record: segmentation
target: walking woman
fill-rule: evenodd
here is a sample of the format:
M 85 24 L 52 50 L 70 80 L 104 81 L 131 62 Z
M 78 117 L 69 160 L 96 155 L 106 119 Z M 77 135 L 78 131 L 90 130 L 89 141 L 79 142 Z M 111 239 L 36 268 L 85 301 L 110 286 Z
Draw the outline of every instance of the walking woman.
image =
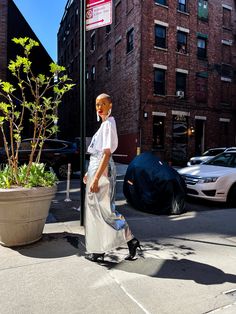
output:
M 102 122 L 100 127 L 93 137 L 88 148 L 88 153 L 90 153 L 90 160 L 88 170 L 84 178 L 84 182 L 86 185 L 85 208 L 85 235 L 86 249 L 87 253 L 86 258 L 92 261 L 96 262 L 104 259 L 104 253 L 128 243 L 129 255 L 124 259 L 131 260 L 135 258 L 137 248 L 140 248 L 140 243 L 132 234 L 130 229 L 124 217 L 115 210 L 115 194 L 116 172 L 114 163 L 112 158 L 112 154 L 117 148 L 118 144 L 118 140 L 115 120 L 111 115 L 112 104 L 111 97 L 106 94 L 101 94 L 96 99 L 96 109 L 98 122 L 101 118 Z

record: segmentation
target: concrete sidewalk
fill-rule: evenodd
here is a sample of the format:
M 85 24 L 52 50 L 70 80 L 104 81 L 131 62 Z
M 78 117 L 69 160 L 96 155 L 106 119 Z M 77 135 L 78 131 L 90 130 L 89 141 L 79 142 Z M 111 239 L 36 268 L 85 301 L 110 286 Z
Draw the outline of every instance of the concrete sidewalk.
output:
M 143 250 L 135 261 L 124 261 L 127 251 L 127 247 L 122 247 L 106 255 L 104 263 L 99 264 L 91 262 L 85 259 L 84 230 L 80 225 L 79 212 L 76 208 L 79 203 L 79 193 L 78 181 L 72 182 L 71 191 L 72 202 L 64 202 L 65 191 L 60 189 L 51 211 L 51 220 L 45 226 L 43 238 L 38 242 L 28 246 L 12 249 L 0 247 L 0 271 L 1 297 L 0 314 L 47 314 L 56 313 L 61 314 L 86 313 L 121 313 L 194 314 L 207 313 L 236 314 L 236 209 L 222 209 L 215 211 L 208 211 L 196 212 L 191 210 L 180 216 L 159 216 L 138 212 L 127 205 L 121 191 L 123 173 L 117 179 L 119 188 L 117 202 L 117 207 L 126 217 L 133 232 L 141 241 Z

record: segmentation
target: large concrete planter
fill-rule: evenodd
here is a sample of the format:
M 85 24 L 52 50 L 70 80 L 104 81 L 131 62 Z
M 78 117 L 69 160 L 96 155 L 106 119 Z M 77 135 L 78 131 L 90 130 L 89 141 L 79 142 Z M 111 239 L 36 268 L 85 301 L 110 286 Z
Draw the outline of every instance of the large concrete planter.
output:
M 25 188 L 20 187 L 8 189 L 0 189 L 0 244 L 9 247 L 24 245 L 35 242 L 41 238 L 44 226 L 49 210 L 51 202 L 55 195 L 56 191 L 56 186 L 53 187 Z

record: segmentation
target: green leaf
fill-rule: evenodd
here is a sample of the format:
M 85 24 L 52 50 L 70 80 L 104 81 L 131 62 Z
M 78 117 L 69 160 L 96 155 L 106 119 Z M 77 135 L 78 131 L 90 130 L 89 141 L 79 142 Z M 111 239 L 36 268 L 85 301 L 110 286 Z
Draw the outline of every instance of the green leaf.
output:
M 59 73 L 65 71 L 65 67 L 64 66 L 60 66 L 55 63 L 52 63 L 48 66 L 50 66 L 50 72 L 54 74 L 55 73 Z
M 1 83 L 0 81 L 0 85 L 2 89 L 5 93 L 9 94 L 14 93 L 12 92 L 16 90 L 11 83 L 2 81 Z
M 9 109 L 7 108 L 12 107 L 10 105 L 4 102 L 0 102 L 0 111 L 1 111 L 5 114 L 7 114 L 9 111 Z

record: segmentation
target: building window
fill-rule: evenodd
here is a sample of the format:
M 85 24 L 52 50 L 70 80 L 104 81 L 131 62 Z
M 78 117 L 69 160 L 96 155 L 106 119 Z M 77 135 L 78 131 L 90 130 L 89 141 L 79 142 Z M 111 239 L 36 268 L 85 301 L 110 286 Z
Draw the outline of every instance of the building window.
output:
M 155 149 L 163 149 L 164 147 L 164 140 L 165 136 L 164 127 L 164 118 L 163 116 L 159 116 L 153 115 L 153 131 L 152 148 Z
M 127 53 L 131 52 L 134 48 L 134 30 L 133 28 L 131 29 L 127 32 Z
M 91 80 L 94 81 L 96 76 L 96 69 L 94 65 L 93 65 L 91 69 Z
M 199 75 L 197 72 L 196 81 L 196 101 L 199 102 L 207 102 L 208 90 L 208 82 L 207 73 L 202 73 L 204 74 L 199 73 Z
M 182 12 L 187 12 L 187 5 L 186 4 L 187 0 L 178 0 L 178 10 Z
M 111 68 L 111 50 L 108 50 L 106 53 L 106 70 L 110 70 Z
M 221 66 L 221 77 L 232 79 L 233 74 L 233 70 L 231 65 L 223 64 Z
M 221 81 L 221 103 L 229 105 L 231 102 L 231 84 L 232 83 L 228 82 Z
M 109 34 L 111 31 L 111 25 L 106 25 L 106 34 Z
M 198 16 L 200 19 L 207 20 L 208 18 L 208 1 L 206 0 L 198 0 Z
M 115 25 L 118 25 L 121 21 L 121 0 L 115 7 Z
M 166 27 L 159 25 L 155 25 L 155 46 L 158 47 L 162 48 L 166 48 Z
M 183 98 L 186 98 L 186 82 L 187 74 L 179 72 L 176 72 L 176 96 L 179 92 L 183 92 L 184 94 L 183 93 Z
M 165 0 L 155 0 L 155 3 L 163 5 L 167 6 L 165 5 L 167 5 L 167 1 Z
M 186 54 L 187 52 L 187 33 L 182 31 L 177 31 L 177 50 L 178 52 Z
M 198 59 L 206 59 L 207 57 L 207 42 L 206 38 L 198 37 L 197 40 L 197 55 Z
M 231 10 L 223 7 L 223 27 L 230 29 L 232 28 L 231 19 Z
M 161 95 L 165 95 L 165 81 L 166 71 L 163 69 L 156 68 L 155 70 L 154 68 L 154 94 Z
M 90 38 L 90 48 L 91 52 L 95 51 L 95 46 L 96 48 L 95 43 L 95 33 L 93 33 Z

